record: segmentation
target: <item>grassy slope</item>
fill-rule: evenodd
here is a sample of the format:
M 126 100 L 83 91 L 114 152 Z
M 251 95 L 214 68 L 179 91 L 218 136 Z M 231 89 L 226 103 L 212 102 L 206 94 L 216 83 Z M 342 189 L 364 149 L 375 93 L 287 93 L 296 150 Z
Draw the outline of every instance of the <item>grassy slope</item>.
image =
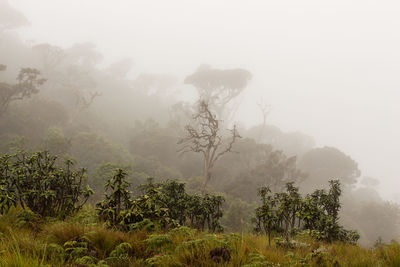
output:
M 389 244 L 376 249 L 369 249 L 342 243 L 325 244 L 311 240 L 308 236 L 303 235 L 295 238 L 304 245 L 296 249 L 287 249 L 279 247 L 273 242 L 270 249 L 266 237 L 249 234 L 211 234 L 199 232 L 185 227 L 171 230 L 167 232 L 154 232 L 138 231 L 131 233 L 124 233 L 108 229 L 97 223 L 92 208 L 82 212 L 75 217 L 63 221 L 41 222 L 26 213 L 14 209 L 8 214 L 0 218 L 0 266 L 104 266 L 100 261 L 111 266 L 400 266 L 400 245 L 396 243 Z M 212 248 L 226 246 L 231 250 L 231 261 L 227 264 L 216 264 L 210 258 L 209 253 Z M 77 240 L 86 244 L 86 248 L 67 251 L 65 243 L 72 240 Z M 79 259 L 83 262 L 92 262 L 92 265 L 75 265 L 70 262 Z M 120 244 L 125 242 L 130 245 L 125 245 L 125 250 L 116 248 Z

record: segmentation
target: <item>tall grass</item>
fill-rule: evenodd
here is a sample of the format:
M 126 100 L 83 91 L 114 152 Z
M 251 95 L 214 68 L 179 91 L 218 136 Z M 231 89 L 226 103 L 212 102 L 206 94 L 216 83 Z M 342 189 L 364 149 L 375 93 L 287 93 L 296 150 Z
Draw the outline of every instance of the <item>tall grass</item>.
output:
M 73 266 L 79 262 L 92 262 L 93 266 L 224 266 L 334 266 L 400 266 L 400 245 L 394 242 L 377 248 L 364 248 L 339 242 L 329 244 L 315 241 L 308 235 L 300 235 L 295 238 L 303 245 L 293 249 L 282 248 L 273 240 L 270 248 L 266 236 L 250 234 L 213 234 L 202 232 L 186 227 L 181 227 L 165 232 L 156 232 L 136 231 L 128 233 L 106 228 L 92 218 L 85 218 L 82 214 L 77 218 L 70 218 L 64 222 L 59 221 L 47 222 L 34 229 L 27 224 L 18 224 L 18 210 L 0 217 L 0 267 L 7 266 Z M 210 250 L 219 247 L 224 247 L 230 250 L 231 257 L 229 262 L 214 262 L 210 256 Z M 75 244 L 79 253 L 71 254 L 71 244 Z M 89 210 L 85 214 L 92 214 Z

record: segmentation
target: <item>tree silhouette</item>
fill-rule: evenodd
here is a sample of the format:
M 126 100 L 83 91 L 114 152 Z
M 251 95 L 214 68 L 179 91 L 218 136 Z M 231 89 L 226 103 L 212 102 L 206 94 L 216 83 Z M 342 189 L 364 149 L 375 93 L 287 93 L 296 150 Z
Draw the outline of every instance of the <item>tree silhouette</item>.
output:
M 232 151 L 233 145 L 238 138 L 241 138 L 235 126 L 230 131 L 231 139 L 225 145 L 221 133 L 220 122 L 212 112 L 211 112 L 207 103 L 201 100 L 198 111 L 193 118 L 195 125 L 186 124 L 185 128 L 187 136 L 177 142 L 183 146 L 179 151 L 182 153 L 190 152 L 201 153 L 204 160 L 204 173 L 205 179 L 201 190 L 204 195 L 207 184 L 211 178 L 211 172 L 217 160 L 223 155 Z

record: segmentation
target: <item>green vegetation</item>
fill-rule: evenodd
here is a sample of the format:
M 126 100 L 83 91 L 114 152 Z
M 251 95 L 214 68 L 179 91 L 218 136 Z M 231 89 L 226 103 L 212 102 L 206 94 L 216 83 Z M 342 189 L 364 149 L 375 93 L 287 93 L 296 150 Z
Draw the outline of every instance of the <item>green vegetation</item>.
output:
M 91 43 L 82 43 L 62 48 L 47 43 L 35 44 L 21 40 L 13 30 L 25 24 L 24 16 L 7 4 L 3 5 L 4 20 L 0 19 L 0 190 L 0 266 L 248 266 L 400 266 L 400 246 L 394 240 L 400 236 L 400 206 L 381 199 L 376 189 L 379 182 L 372 177 L 362 177 L 357 162 L 335 147 L 316 147 L 313 138 L 300 132 L 284 132 L 268 122 L 270 106 L 262 101 L 258 105 L 263 116 L 261 124 L 246 128 L 242 122 L 234 120 L 242 95 L 253 78 L 248 70 L 237 68 L 220 69 L 207 65 L 200 66 L 180 82 L 176 77 L 163 73 L 142 73 L 139 65 L 131 74 L 132 61 L 128 59 L 107 66 L 99 64 L 102 56 Z M 183 101 L 181 90 L 191 90 L 197 95 L 195 99 Z
M 75 171 L 72 169 L 74 161 L 66 160 L 65 167 L 58 167 L 56 164 L 57 157 L 51 155 L 47 152 L 27 153 L 21 152 L 11 155 L 6 154 L 0 158 L 0 212 L 4 213 L 13 205 L 21 205 L 23 209 L 29 209 L 35 213 L 43 217 L 64 217 L 72 214 L 81 209 L 93 192 L 89 187 L 85 186 L 85 169 Z
M 337 241 L 329 243 L 313 239 L 309 231 L 300 232 L 293 236 L 295 247 L 290 248 L 281 245 L 279 239 L 272 239 L 270 247 L 264 235 L 248 234 L 211 234 L 182 226 L 165 231 L 134 230 L 128 232 L 111 229 L 97 220 L 97 216 L 92 207 L 84 208 L 74 216 L 62 221 L 55 220 L 39 221 L 30 216 L 20 207 L 12 207 L 9 211 L 1 216 L 0 225 L 0 266 L 134 266 L 398 266 L 400 259 L 400 245 L 396 242 L 385 245 L 382 244 L 372 249 L 363 248 L 353 244 Z M 230 253 L 230 259 L 228 263 L 221 262 L 217 263 L 211 258 L 210 253 L 213 249 L 222 247 L 228 249 Z
M 308 230 L 315 239 L 329 242 L 336 241 L 341 241 L 355 244 L 360 236 L 356 231 L 352 231 L 346 230 L 339 224 L 338 219 L 339 210 L 341 206 L 339 198 L 341 194 L 340 181 L 331 179 L 329 192 L 327 193 L 323 190 L 317 190 L 313 193 L 308 195 L 304 198 L 297 192 L 300 190 L 291 183 L 286 183 L 286 192 L 276 193 L 272 197 L 270 187 L 261 187 L 259 190 L 262 205 L 256 209 L 256 218 L 255 220 L 257 232 L 264 231 L 268 237 L 269 245 L 271 242 L 271 233 L 274 231 L 283 233 L 286 242 L 285 246 L 291 246 L 290 240 L 292 235 L 300 230 Z
M 125 231 L 140 229 L 144 227 L 148 228 L 150 224 L 157 229 L 170 229 L 179 225 L 187 225 L 202 230 L 208 229 L 210 232 L 222 231 L 222 227 L 218 221 L 222 216 L 222 204 L 225 199 L 221 196 L 207 194 L 203 195 L 190 195 L 185 192 L 185 187 L 184 183 L 168 180 L 161 183 L 153 183 L 153 179 L 149 178 L 148 183 L 139 186 L 141 190 L 144 194 L 137 197 L 132 197 L 132 193 L 128 190 L 129 184 L 126 180 L 126 173 L 121 169 L 117 169 L 115 175 L 106 183 L 106 190 L 105 199 L 96 205 L 99 216 L 109 226 Z
M 151 179 L 139 187 L 142 194 L 136 197 L 128 189 L 131 185 L 126 181 L 127 173 L 119 167 L 105 185 L 106 192 L 102 201 L 98 202 L 95 208 L 88 206 L 82 210 L 83 205 L 91 194 L 91 189 L 82 190 L 84 171 L 74 172 L 68 160 L 65 169 L 55 166 L 56 158 L 47 152 L 30 153 L 20 152 L 12 156 L 3 155 L 0 166 L 3 179 L 1 184 L 0 257 L 1 266 L 209 266 L 213 265 L 248 266 L 340 266 L 357 265 L 366 263 L 395 264 L 399 260 L 395 253 L 400 249 L 397 243 L 386 245 L 379 243 L 374 250 L 368 250 L 355 246 L 359 235 L 355 232 L 344 230 L 338 223 L 341 190 L 339 181 L 330 181 L 330 191 L 317 190 L 303 198 L 292 183 L 287 183 L 285 191 L 272 194 L 268 187 L 260 187 L 261 206 L 256 209 L 256 231 L 264 230 L 268 238 L 257 234 L 215 233 L 223 231 L 221 224 L 223 196 L 187 194 L 184 183 L 169 180 L 157 183 Z M 350 249 L 367 257 L 362 259 L 344 254 Z M 37 204 L 50 207 L 45 213 Z M 52 203 L 44 202 L 50 198 Z

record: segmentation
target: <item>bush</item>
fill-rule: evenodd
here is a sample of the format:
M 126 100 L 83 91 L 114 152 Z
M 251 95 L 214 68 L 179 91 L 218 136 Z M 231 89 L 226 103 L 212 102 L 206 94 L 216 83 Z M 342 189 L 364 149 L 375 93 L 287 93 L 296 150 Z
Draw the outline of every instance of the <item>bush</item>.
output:
M 24 209 L 28 208 L 35 213 L 45 217 L 47 216 L 64 218 L 80 210 L 93 192 L 89 187 L 85 186 L 85 181 L 86 177 L 84 169 L 74 171 L 72 160 L 65 160 L 65 167 L 58 167 L 56 163 L 57 158 L 45 151 L 29 154 L 24 152 L 20 152 L 13 155 L 5 155 L 0 158 L 0 212 L 3 213 L 8 210 L 10 206 L 20 204 Z
M 115 175 L 107 181 L 106 188 L 107 192 L 103 200 L 96 204 L 97 210 L 101 220 L 105 221 L 109 227 L 115 227 L 121 230 L 125 231 L 141 229 L 155 230 L 160 228 L 165 229 L 170 229 L 178 226 L 187 224 L 200 230 L 207 228 L 213 232 L 222 232 L 222 227 L 219 221 L 223 214 L 221 206 L 224 201 L 224 197 L 207 194 L 203 196 L 197 195 L 188 195 L 185 191 L 185 186 L 183 183 L 168 180 L 162 183 L 154 183 L 150 177 L 148 183 L 140 186 L 139 187 L 144 194 L 133 199 L 131 192 L 128 189 L 130 185 L 126 180 L 126 173 L 121 169 L 116 169 Z
M 259 232 L 264 231 L 269 240 L 269 245 L 271 244 L 270 240 L 272 231 L 283 232 L 286 244 L 281 243 L 281 238 L 276 239 L 278 245 L 288 247 L 293 247 L 290 237 L 295 235 L 298 230 L 295 226 L 297 222 L 298 227 L 310 231 L 312 237 L 316 239 L 330 242 L 335 241 L 341 241 L 355 244 L 360 236 L 356 231 L 343 229 L 338 222 L 338 216 L 341 205 L 339 199 L 341 192 L 340 184 L 339 180 L 329 181 L 330 185 L 329 193 L 324 190 L 317 190 L 303 198 L 298 192 L 298 188 L 291 183 L 287 183 L 285 192 L 277 193 L 273 196 L 269 187 L 262 187 L 258 190 L 263 204 L 255 210 L 256 216 L 253 221 L 256 223 L 255 231 Z

